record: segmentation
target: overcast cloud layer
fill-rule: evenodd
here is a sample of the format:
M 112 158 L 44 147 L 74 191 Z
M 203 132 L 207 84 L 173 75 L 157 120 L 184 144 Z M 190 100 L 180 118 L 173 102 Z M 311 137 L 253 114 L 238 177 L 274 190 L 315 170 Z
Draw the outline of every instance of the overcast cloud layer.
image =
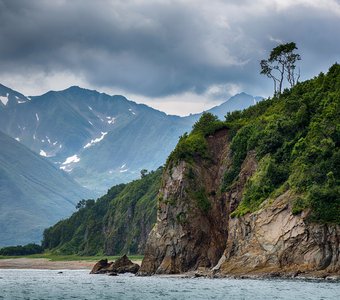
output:
M 272 90 L 271 81 L 259 75 L 259 60 L 267 57 L 270 50 L 280 42 L 296 41 L 303 60 L 301 64 L 302 79 L 308 78 L 328 69 L 336 61 L 340 61 L 340 3 L 336 0 L 243 0 L 239 1 L 197 0 L 138 0 L 130 1 L 56 0 L 52 1 L 34 0 L 0 0 L 0 82 L 26 94 L 37 95 L 52 89 L 61 89 L 75 84 L 116 94 L 121 93 L 136 101 L 143 102 L 172 113 L 183 114 L 208 108 L 227 99 L 230 95 L 243 91 L 256 95 L 270 96 Z

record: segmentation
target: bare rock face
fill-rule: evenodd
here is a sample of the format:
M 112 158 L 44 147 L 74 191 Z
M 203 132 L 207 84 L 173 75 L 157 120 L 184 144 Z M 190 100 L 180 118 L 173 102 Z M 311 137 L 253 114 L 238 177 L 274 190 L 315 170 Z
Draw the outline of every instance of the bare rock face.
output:
M 166 168 L 163 178 L 163 183 L 161 188 L 158 207 L 157 222 L 149 236 L 142 265 L 138 275 L 181 273 L 201 267 L 213 267 L 218 261 L 224 250 L 227 239 L 227 207 L 225 203 L 225 198 L 220 192 L 221 183 L 226 167 L 227 157 L 229 153 L 229 146 L 227 142 L 227 130 L 221 130 L 207 138 L 209 159 L 195 158 L 193 163 L 180 162 L 177 166 Z
M 275 200 L 270 206 L 264 208 L 257 212 L 242 217 L 231 219 L 229 223 L 228 238 L 226 249 L 220 261 L 214 269 L 220 273 L 229 275 L 278 273 L 279 274 L 293 274 L 323 271 L 323 274 L 340 272 L 340 255 L 339 251 L 340 235 L 340 226 L 336 225 L 316 224 L 306 223 L 306 212 L 295 216 L 291 214 L 290 200 L 290 192 L 286 192 Z

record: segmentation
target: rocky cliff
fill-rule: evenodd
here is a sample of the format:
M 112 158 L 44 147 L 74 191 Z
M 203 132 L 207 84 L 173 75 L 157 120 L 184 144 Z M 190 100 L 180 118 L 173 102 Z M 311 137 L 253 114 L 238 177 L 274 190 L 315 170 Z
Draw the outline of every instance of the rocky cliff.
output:
M 207 146 L 208 158 L 204 159 L 197 157 L 191 162 L 181 162 L 174 166 L 170 164 L 164 172 L 162 185 L 160 189 L 157 218 L 157 223 L 150 233 L 141 269 L 139 273 L 143 275 L 156 274 L 168 274 L 185 272 L 200 267 L 212 267 L 216 264 L 223 253 L 227 239 L 227 229 L 228 215 L 225 196 L 220 193 L 220 187 L 228 160 L 229 148 L 227 142 L 227 130 L 222 130 L 207 138 Z
M 327 73 L 299 84 L 279 97 L 266 100 L 246 110 L 229 114 L 223 124 L 217 122 L 213 116 L 206 114 L 194 125 L 192 132 L 181 137 L 177 146 L 168 159 L 159 195 L 157 222 L 149 236 L 143 261 L 139 275 L 178 273 L 194 270 L 210 270 L 211 274 L 228 275 L 263 274 L 295 276 L 299 274 L 317 276 L 340 275 L 340 133 L 338 121 L 340 117 L 340 65 L 334 64 Z
M 159 196 L 157 222 L 149 236 L 144 258 L 139 275 L 162 274 L 174 274 L 201 269 L 212 270 L 211 274 L 228 275 L 288 275 L 307 274 L 311 272 L 315 275 L 333 274 L 340 272 L 340 256 L 339 252 L 340 234 L 340 225 L 317 224 L 307 221 L 308 211 L 296 215 L 292 214 L 291 202 L 294 197 L 291 192 L 287 191 L 275 199 L 269 199 L 263 203 L 259 211 L 239 217 L 230 217 L 231 213 L 237 208 L 242 198 L 247 181 L 251 178 L 258 168 L 255 152 L 249 151 L 241 166 L 237 179 L 227 192 L 221 192 L 223 175 L 230 166 L 230 144 L 228 140 L 228 131 L 223 129 L 207 137 L 209 157 L 214 159 L 204 159 L 197 157 L 194 162 L 188 163 L 183 161 L 175 166 L 170 166 L 165 170 Z
M 225 250 L 218 264 L 214 267 L 214 271 L 230 275 L 257 274 L 262 275 L 266 274 L 287 275 L 295 276 L 299 274 L 325 275 L 340 272 L 340 256 L 339 252 L 340 240 L 340 225 L 332 225 L 311 223 L 307 221 L 308 212 L 304 212 L 300 215 L 293 215 L 290 203 L 292 196 L 288 191 L 270 203 L 264 203 L 264 208 L 257 212 L 241 217 L 230 219 L 228 230 L 228 239 Z

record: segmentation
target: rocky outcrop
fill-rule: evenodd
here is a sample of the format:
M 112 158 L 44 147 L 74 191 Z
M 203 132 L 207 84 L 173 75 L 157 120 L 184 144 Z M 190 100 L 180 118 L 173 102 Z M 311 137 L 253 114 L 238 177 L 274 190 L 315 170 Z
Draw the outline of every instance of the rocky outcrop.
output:
M 134 263 L 130 260 L 129 261 L 128 257 L 125 255 L 120 258 L 114 262 L 110 262 L 109 264 L 107 259 L 101 260 L 95 264 L 95 265 L 91 271 L 90 274 L 108 274 L 112 276 L 116 274 L 125 273 L 131 273 L 136 274 L 138 271 L 140 267 L 139 265 Z
M 99 260 L 93 267 L 90 273 L 91 274 L 103 274 L 108 272 L 108 268 L 112 265 L 112 262 L 110 263 L 109 264 L 107 259 L 101 259 L 103 260 Z
M 289 190 L 275 199 L 267 199 L 256 212 L 233 218 L 231 214 L 239 205 L 249 178 L 254 175 L 258 167 L 255 151 L 249 151 L 242 164 L 237 178 L 225 193 L 220 191 L 224 172 L 230 167 L 230 150 L 227 140 L 228 134 L 227 130 L 222 130 L 207 138 L 210 160 L 197 157 L 190 163 L 182 161 L 173 167 L 168 167 L 164 172 L 158 207 L 157 222 L 149 236 L 144 257 L 139 275 L 181 273 L 196 270 L 196 277 L 211 274 L 218 276 L 236 276 L 245 275 L 296 276 L 300 274 L 321 277 L 340 276 L 340 225 L 316 224 L 308 221 L 308 210 L 296 216 L 292 214 L 291 204 L 295 195 Z
M 220 261 L 214 270 L 226 275 L 261 274 L 275 273 L 279 275 L 290 274 L 293 276 L 300 273 L 315 273 L 315 275 L 325 275 L 333 273 L 340 273 L 340 226 L 336 225 L 318 224 L 308 223 L 306 219 L 308 212 L 297 215 L 291 214 L 290 200 L 292 196 L 290 192 L 286 192 L 269 205 L 263 208 L 259 211 L 242 217 L 231 219 L 229 223 L 228 234 L 228 239 L 225 251 Z
M 228 163 L 229 149 L 226 130 L 221 130 L 207 138 L 209 160 L 197 157 L 190 163 L 182 161 L 177 165 L 166 169 L 163 176 L 163 183 L 161 188 L 158 207 L 157 222 L 150 234 L 147 242 L 144 259 L 139 273 L 140 275 L 181 273 L 201 267 L 213 267 L 218 261 L 224 251 L 227 238 L 227 207 L 225 203 L 225 198 L 220 191 L 221 182 Z

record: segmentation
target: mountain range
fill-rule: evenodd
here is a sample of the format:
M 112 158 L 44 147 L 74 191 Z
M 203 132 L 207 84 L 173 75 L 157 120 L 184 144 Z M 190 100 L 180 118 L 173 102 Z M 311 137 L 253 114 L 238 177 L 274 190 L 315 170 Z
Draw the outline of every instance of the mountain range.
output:
M 139 177 L 141 169 L 155 170 L 164 164 L 167 157 L 174 148 L 180 136 L 191 129 L 192 125 L 198 120 L 201 114 L 195 114 L 185 117 L 169 115 L 142 104 L 138 104 L 119 95 L 112 96 L 74 86 L 62 91 L 51 91 L 39 96 L 28 97 L 0 84 L 0 129 L 1 135 L 0 164 L 0 203 L 1 207 L 0 222 L 2 230 L 0 237 L 0 245 L 23 244 L 29 242 L 39 242 L 44 228 L 69 215 L 75 210 L 75 205 L 79 200 L 97 197 L 103 194 L 113 185 L 130 181 Z M 246 108 L 261 99 L 242 93 L 232 97 L 224 103 L 210 110 L 221 118 L 229 111 Z
M 163 164 L 183 133 L 191 130 L 192 125 L 197 121 L 201 114 L 196 114 L 185 117 L 169 115 L 142 104 L 138 104 L 119 95 L 113 96 L 74 86 L 62 91 L 51 91 L 40 96 L 27 97 L 0 84 L 0 130 L 47 159 L 66 172 L 79 183 L 90 190 L 95 191 L 98 196 L 107 191 L 112 185 L 133 180 L 138 178 L 142 169 L 154 170 Z M 230 111 L 243 109 L 257 102 L 262 98 L 242 93 L 234 96 L 219 106 L 214 107 L 210 111 L 222 118 Z

